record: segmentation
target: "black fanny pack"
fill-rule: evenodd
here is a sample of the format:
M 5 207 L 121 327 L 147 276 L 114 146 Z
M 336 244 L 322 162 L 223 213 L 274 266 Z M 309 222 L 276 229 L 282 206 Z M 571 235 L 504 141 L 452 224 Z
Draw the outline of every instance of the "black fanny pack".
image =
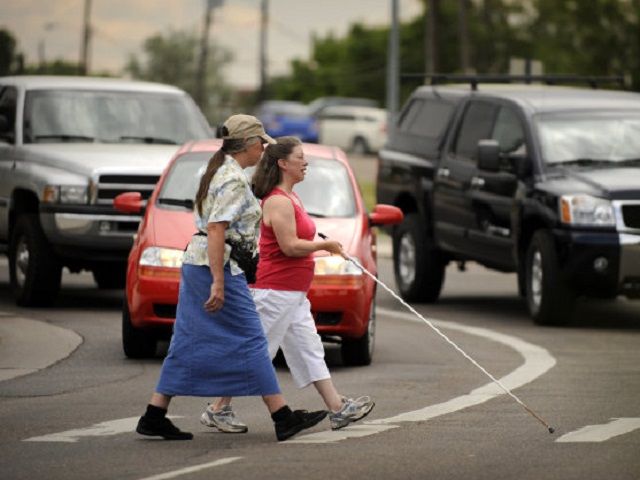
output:
M 231 246 L 231 251 L 230 256 L 244 272 L 248 284 L 252 284 L 255 283 L 258 263 L 259 259 L 259 255 L 254 253 L 251 247 L 245 243 L 232 242 L 229 240 L 225 240 L 225 243 Z M 205 232 L 198 231 L 193 235 L 203 236 L 207 236 Z

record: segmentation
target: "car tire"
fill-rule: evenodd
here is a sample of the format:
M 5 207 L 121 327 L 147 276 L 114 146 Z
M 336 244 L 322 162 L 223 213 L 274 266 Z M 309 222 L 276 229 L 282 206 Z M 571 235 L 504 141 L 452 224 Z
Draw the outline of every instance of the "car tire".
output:
M 424 302 L 435 302 L 439 298 L 445 275 L 445 262 L 440 251 L 434 247 L 427 241 L 425 231 L 420 218 L 417 214 L 410 214 L 405 216 L 404 221 L 393 230 L 393 259 L 395 280 L 402 298 L 407 301 Z
M 364 335 L 357 339 L 343 339 L 341 346 L 341 351 L 343 364 L 347 366 L 365 366 L 371 364 L 373 357 L 375 344 L 376 322 L 376 318 L 375 295 L 369 310 L 369 319 L 366 331 Z
M 134 359 L 150 358 L 155 356 L 157 343 L 157 339 L 150 331 L 142 329 L 136 328 L 131 322 L 127 299 L 125 298 L 123 303 L 122 314 L 122 339 L 123 349 L 126 357 Z
M 92 269 L 93 278 L 100 289 L 123 289 L 126 283 L 126 272 L 127 266 L 125 262 L 112 265 L 101 265 Z
M 48 243 L 39 222 L 38 216 L 34 214 L 19 215 L 12 233 L 8 251 L 10 279 L 10 285 L 17 304 L 23 306 L 48 306 L 53 303 L 60 289 L 62 270 L 62 265 Z
M 573 310 L 576 296 L 562 276 L 559 268 L 555 245 L 552 237 L 549 232 L 542 230 L 535 233 L 528 247 L 526 259 L 526 300 L 529 313 L 537 325 L 560 325 L 569 321 Z
M 352 143 L 351 152 L 358 155 L 364 155 L 370 152 L 368 143 L 365 138 L 361 137 L 355 137 Z

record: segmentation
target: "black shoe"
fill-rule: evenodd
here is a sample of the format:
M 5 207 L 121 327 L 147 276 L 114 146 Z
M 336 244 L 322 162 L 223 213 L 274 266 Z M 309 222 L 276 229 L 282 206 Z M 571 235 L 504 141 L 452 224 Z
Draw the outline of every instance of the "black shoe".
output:
M 160 436 L 167 440 L 190 440 L 193 438 L 193 434 L 189 432 L 184 432 L 178 429 L 168 418 L 164 417 L 156 419 L 147 417 L 145 414 L 139 420 L 137 425 L 136 432 L 143 435 L 152 436 Z
M 328 412 L 325 410 L 310 412 L 303 410 L 295 410 L 284 420 L 275 423 L 275 430 L 278 441 L 284 441 L 301 431 L 315 425 L 325 418 Z

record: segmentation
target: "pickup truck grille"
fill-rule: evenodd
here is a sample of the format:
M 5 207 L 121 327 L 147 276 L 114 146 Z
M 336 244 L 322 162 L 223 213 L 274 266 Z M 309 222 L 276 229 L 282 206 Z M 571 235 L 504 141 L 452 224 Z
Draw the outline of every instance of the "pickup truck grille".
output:
M 622 208 L 622 213 L 623 219 L 625 226 L 629 228 L 640 229 L 640 204 L 623 204 L 621 208 Z
M 111 205 L 114 198 L 121 193 L 132 191 L 141 192 L 143 200 L 147 200 L 151 194 L 159 178 L 159 175 L 133 175 L 131 174 L 125 175 L 104 174 L 98 178 L 98 182 L 96 196 L 96 203 L 100 205 Z

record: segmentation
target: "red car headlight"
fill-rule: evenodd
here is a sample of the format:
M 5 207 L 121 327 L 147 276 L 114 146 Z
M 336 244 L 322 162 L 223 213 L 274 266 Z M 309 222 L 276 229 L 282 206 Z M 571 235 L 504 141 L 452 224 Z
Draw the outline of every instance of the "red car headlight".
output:
M 158 247 L 148 247 L 143 252 L 139 261 L 139 267 L 140 275 L 159 277 L 179 278 L 180 274 L 180 269 L 182 265 L 182 258 L 184 253 L 182 250 Z
M 324 257 L 315 257 L 314 284 L 330 285 L 357 286 L 362 285 L 363 279 L 363 273 L 354 263 L 347 260 L 340 256 L 326 256 Z

